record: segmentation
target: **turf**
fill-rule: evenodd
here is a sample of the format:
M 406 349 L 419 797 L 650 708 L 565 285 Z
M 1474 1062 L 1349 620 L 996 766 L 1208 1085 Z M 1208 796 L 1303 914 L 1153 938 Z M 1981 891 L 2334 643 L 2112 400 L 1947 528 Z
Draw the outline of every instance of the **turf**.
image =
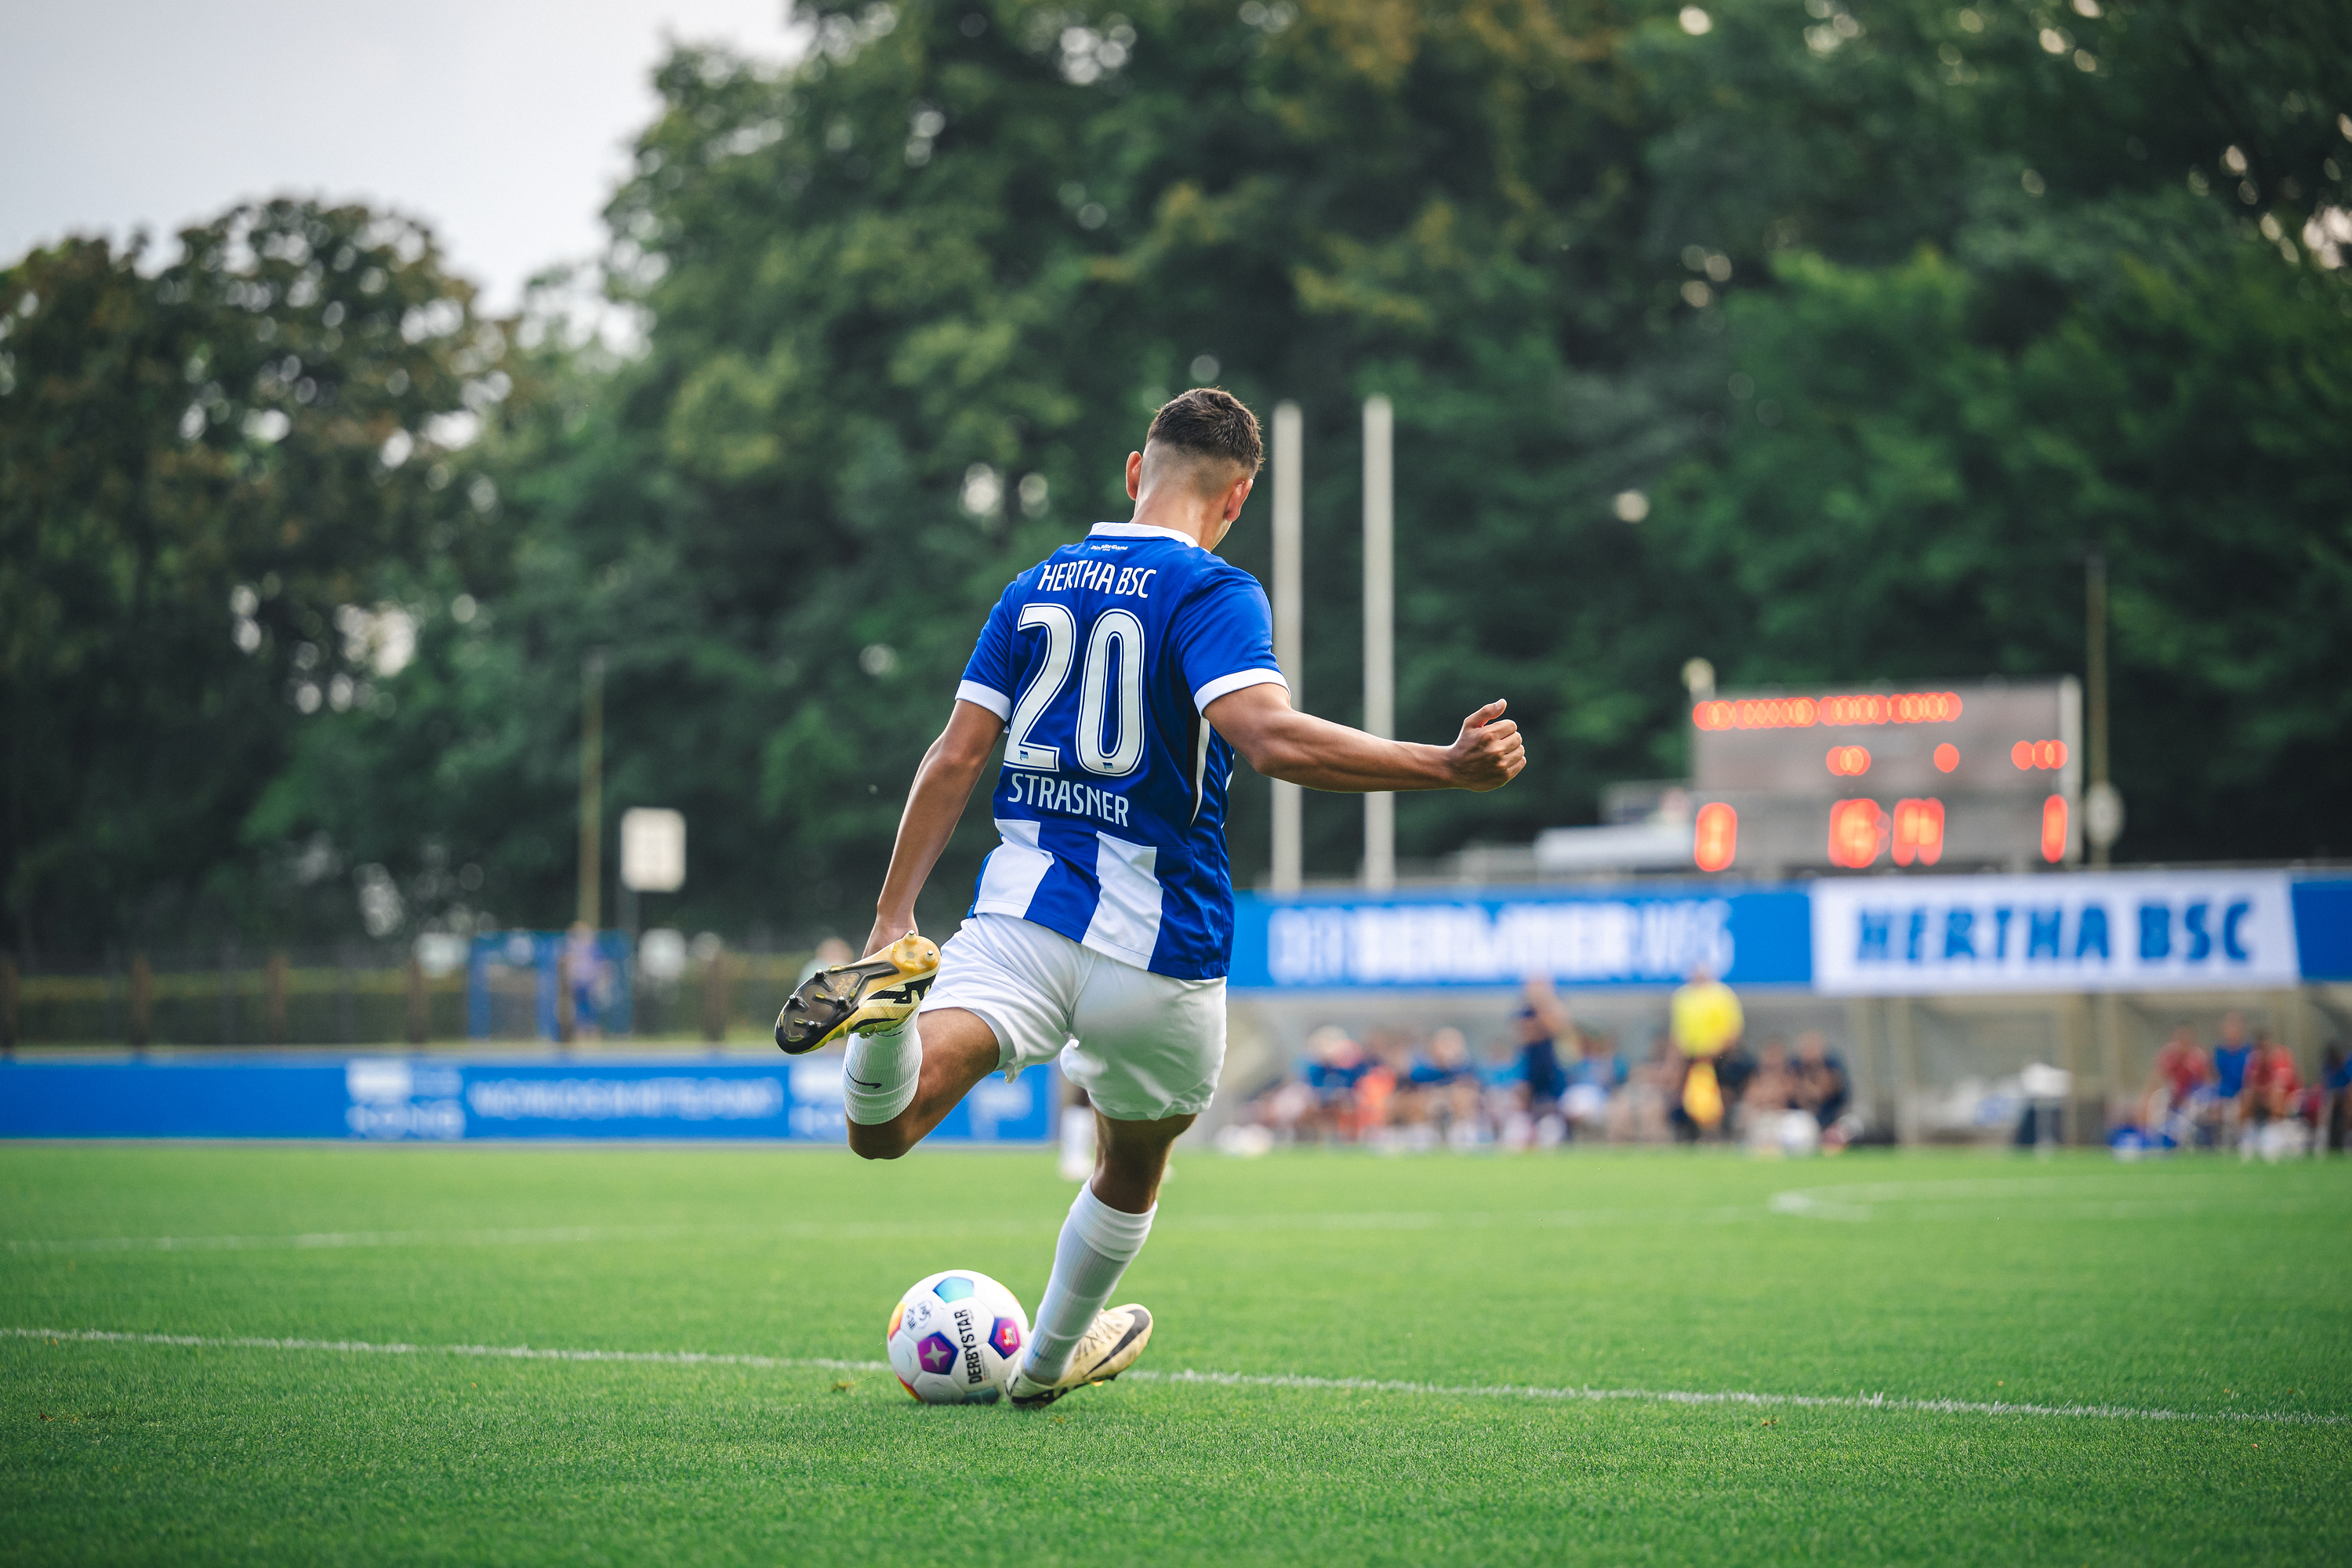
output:
M 1160 1315 L 1146 1368 L 1417 1383 L 1406 1391 L 1123 1380 L 1039 1413 L 919 1407 L 877 1371 L 0 1338 L 0 1557 L 10 1561 L 612 1562 L 2138 1563 L 2352 1560 L 2352 1166 L 1869 1156 L 1775 1165 L 1727 1156 L 1580 1152 L 1515 1158 L 1184 1155 L 1127 1290 Z M 1034 1305 L 1068 1192 L 1044 1154 L 923 1152 L 890 1166 L 797 1151 L 13 1147 L 0 1150 L 0 1327 L 876 1360 L 887 1307 L 913 1278 L 950 1265 L 995 1273 Z M 2206 1419 L 1836 1405 L 1704 1404 L 1476 1392 L 1497 1384 L 2157 1408 Z

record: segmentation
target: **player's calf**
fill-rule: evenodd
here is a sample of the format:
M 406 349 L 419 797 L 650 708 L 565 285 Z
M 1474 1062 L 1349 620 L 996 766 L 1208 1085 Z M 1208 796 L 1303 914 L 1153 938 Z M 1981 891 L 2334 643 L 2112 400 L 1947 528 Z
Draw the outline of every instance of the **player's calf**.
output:
M 897 1159 L 919 1142 L 999 1063 L 1001 1053 L 994 1033 L 979 1016 L 961 1008 L 946 1007 L 926 1012 L 895 1034 L 854 1038 L 844 1058 L 844 1100 L 851 1151 L 866 1159 Z

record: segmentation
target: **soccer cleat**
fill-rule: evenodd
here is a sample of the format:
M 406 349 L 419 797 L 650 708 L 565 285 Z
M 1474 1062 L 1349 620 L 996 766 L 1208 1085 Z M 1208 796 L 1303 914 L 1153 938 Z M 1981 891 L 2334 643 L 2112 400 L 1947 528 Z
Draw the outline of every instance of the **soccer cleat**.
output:
M 940 958 L 936 944 L 912 931 L 884 949 L 854 963 L 832 966 L 813 976 L 796 989 L 779 1014 L 775 1028 L 776 1044 L 788 1055 L 801 1056 L 852 1034 L 889 1032 L 911 1018 L 936 978 Z
M 1050 1404 L 1075 1388 L 1111 1381 L 1137 1362 L 1151 1336 L 1153 1321 L 1149 1310 L 1139 1305 L 1130 1304 L 1108 1309 L 1098 1313 L 1075 1350 L 1064 1376 L 1050 1386 L 1029 1378 L 1025 1365 L 1016 1368 L 1006 1387 L 1007 1399 L 1014 1407 L 1037 1408 Z

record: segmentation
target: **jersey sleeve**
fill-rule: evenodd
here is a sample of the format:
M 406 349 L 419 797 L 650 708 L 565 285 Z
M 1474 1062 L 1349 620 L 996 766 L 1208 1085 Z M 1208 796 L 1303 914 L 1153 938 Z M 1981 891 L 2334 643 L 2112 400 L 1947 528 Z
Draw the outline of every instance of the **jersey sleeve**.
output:
M 1170 629 L 1180 672 L 1199 710 L 1234 690 L 1265 683 L 1288 685 L 1274 656 L 1270 606 L 1266 595 L 1255 579 L 1235 567 L 1212 574 L 1179 608 Z
M 1021 583 L 1017 578 L 993 607 L 966 667 L 956 693 L 958 699 L 986 710 L 1003 721 L 1009 721 L 1017 673 L 1014 668 L 1013 599 Z

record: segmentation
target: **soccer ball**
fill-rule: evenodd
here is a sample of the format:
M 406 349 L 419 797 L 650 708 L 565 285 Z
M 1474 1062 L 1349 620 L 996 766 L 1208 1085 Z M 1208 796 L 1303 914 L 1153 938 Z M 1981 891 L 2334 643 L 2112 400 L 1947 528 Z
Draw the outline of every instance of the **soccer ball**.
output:
M 1030 1323 L 1019 1301 L 1008 1289 L 988 1276 L 968 1268 L 932 1274 L 908 1289 L 891 1311 L 886 1336 L 887 1353 L 894 1372 L 911 1395 L 927 1404 L 991 1403 L 999 1399 L 1027 1341 Z

